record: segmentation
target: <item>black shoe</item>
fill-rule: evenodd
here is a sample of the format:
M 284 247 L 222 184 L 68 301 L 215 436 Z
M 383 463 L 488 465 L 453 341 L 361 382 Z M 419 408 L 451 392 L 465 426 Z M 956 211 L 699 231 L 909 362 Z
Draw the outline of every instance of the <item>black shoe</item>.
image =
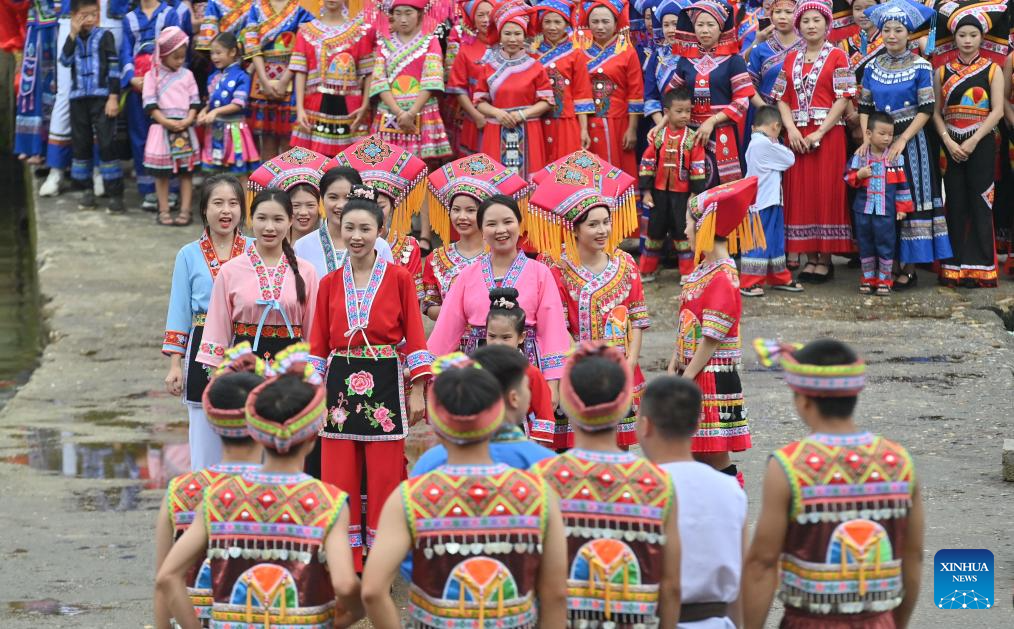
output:
M 904 276 L 908 278 L 906 282 L 902 283 L 896 280 L 893 284 L 893 292 L 901 292 L 909 290 L 917 286 L 918 280 L 918 275 L 914 272 L 910 273 L 901 273 L 898 277 Z
M 81 210 L 92 210 L 96 209 L 96 198 L 93 189 L 87 189 L 82 192 L 81 200 L 79 200 L 78 209 Z
M 122 197 L 114 196 L 109 199 L 107 209 L 108 213 L 113 214 L 122 214 L 127 212 L 126 208 Z
M 826 266 L 829 271 L 825 274 L 821 274 L 814 272 L 809 282 L 816 284 L 822 284 L 826 283 L 834 278 L 834 266 L 830 263 L 819 263 L 815 266 Z

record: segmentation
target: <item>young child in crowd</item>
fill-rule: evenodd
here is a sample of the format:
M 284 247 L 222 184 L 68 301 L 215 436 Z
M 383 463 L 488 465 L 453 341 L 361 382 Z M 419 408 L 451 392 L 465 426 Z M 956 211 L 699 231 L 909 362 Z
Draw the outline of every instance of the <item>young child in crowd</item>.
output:
M 747 176 L 756 176 L 758 180 L 757 201 L 751 211 L 759 212 L 765 235 L 766 246 L 743 252 L 740 267 L 740 293 L 749 297 L 764 296 L 764 282 L 775 289 L 792 292 L 799 292 L 804 290 L 802 285 L 794 280 L 786 265 L 784 213 L 782 202 L 782 173 L 794 164 L 795 156 L 791 150 L 779 143 L 782 127 L 780 114 L 776 107 L 765 105 L 757 109 L 753 121 L 753 132 L 746 152 Z
M 897 235 L 897 222 L 914 210 L 911 194 L 903 166 L 904 156 L 899 154 L 894 160 L 888 160 L 886 154 L 894 138 L 893 120 L 887 113 L 874 112 L 869 115 L 866 134 L 871 149 L 864 155 L 857 154 L 852 157 L 845 175 L 846 182 L 857 190 L 853 205 L 854 229 L 858 243 L 862 272 L 859 294 L 891 295 Z
M 518 304 L 518 291 L 514 288 L 496 288 L 490 291 L 490 308 L 486 322 L 486 345 L 501 345 L 516 349 L 523 357 L 522 344 L 524 342 L 526 313 Z M 528 409 L 524 426 L 529 438 L 543 445 L 556 449 L 569 447 L 565 444 L 556 444 L 554 412 L 552 393 L 545 378 L 539 368 L 529 363 L 526 372 L 530 392 Z
M 155 123 L 149 129 L 144 151 L 144 167 L 155 178 L 158 207 L 157 224 L 165 226 L 185 226 L 191 223 L 192 174 L 200 163 L 200 146 L 193 126 L 200 108 L 200 98 L 197 84 L 191 71 L 185 67 L 189 38 L 183 30 L 171 25 L 160 32 L 157 39 L 155 53 L 156 61 L 145 76 L 142 91 L 142 101 L 145 110 Z M 180 211 L 175 220 L 170 213 L 169 192 L 170 178 L 174 174 L 180 179 Z
M 746 545 L 747 497 L 735 479 L 693 459 L 692 440 L 697 430 L 702 398 L 699 387 L 685 378 L 663 375 L 649 383 L 642 397 L 637 427 L 638 439 L 647 457 L 670 475 L 679 501 L 678 523 L 681 546 L 681 595 L 680 626 L 710 619 L 706 626 L 715 629 L 741 625 L 740 577 Z M 741 538 L 742 544 L 731 543 Z
M 250 93 L 251 79 L 240 63 L 241 54 L 237 38 L 232 32 L 224 31 L 215 36 L 210 45 L 210 60 L 216 69 L 208 79 L 208 103 L 197 116 L 197 124 L 204 126 L 201 157 L 202 167 L 207 171 L 229 172 L 241 178 L 241 183 L 245 185 L 245 177 L 259 165 L 259 155 L 250 129 L 246 122 L 246 110 Z
M 99 26 L 99 0 L 74 0 L 71 6 L 71 22 L 70 33 L 63 45 L 59 63 L 71 69 L 72 82 L 69 95 L 72 152 L 73 156 L 71 177 L 84 191 L 79 204 L 79 209 L 94 209 L 96 204 L 92 176 L 93 170 L 92 161 L 97 143 L 100 172 L 109 201 L 108 210 L 117 213 L 126 211 L 123 200 L 123 176 L 115 145 L 116 118 L 119 114 L 120 66 L 118 53 L 112 32 Z
M 685 233 L 685 215 L 689 198 L 705 188 L 705 149 L 694 142 L 695 132 L 688 127 L 691 116 L 692 100 L 688 88 L 680 87 L 667 92 L 662 103 L 667 116 L 667 126 L 658 132 L 643 154 L 639 172 L 643 203 L 649 210 L 647 237 L 639 264 L 643 283 L 654 281 L 667 239 L 671 242 L 677 256 L 681 276 L 689 275 L 694 269 L 693 257 Z
M 764 479 L 761 509 L 743 569 L 744 628 L 763 629 L 776 591 L 786 610 L 779 626 L 794 629 L 907 628 L 919 594 L 923 555 L 924 515 L 921 494 L 912 458 L 903 446 L 860 428 L 853 416 L 865 380 L 865 363 L 849 346 L 832 339 L 815 340 L 800 348 L 758 338 L 753 344 L 766 367 L 778 362 L 784 371 L 785 382 L 793 391 L 793 405 L 810 434 L 777 450 L 769 459 Z M 820 588 L 814 587 L 812 578 L 819 578 Z

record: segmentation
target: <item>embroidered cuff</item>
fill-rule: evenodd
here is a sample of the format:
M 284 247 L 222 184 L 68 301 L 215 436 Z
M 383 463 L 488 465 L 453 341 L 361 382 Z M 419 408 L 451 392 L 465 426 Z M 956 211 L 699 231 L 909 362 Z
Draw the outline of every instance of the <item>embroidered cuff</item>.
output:
M 309 354 L 308 361 L 322 378 L 326 378 L 327 366 L 327 360 L 321 357 Z
M 736 323 L 736 319 L 719 310 L 706 309 L 703 311 L 702 324 L 702 335 L 720 341 L 726 340 L 732 328 Z
M 562 376 L 562 371 L 566 355 L 563 353 L 554 353 L 550 354 L 545 354 L 541 356 L 539 366 L 547 380 L 559 380 Z
M 410 372 L 411 377 L 414 381 L 417 377 L 428 376 L 432 373 L 430 367 L 435 359 L 434 355 L 427 350 L 420 350 L 406 355 L 406 365 Z
M 576 115 L 587 114 L 593 114 L 595 110 L 594 104 L 591 99 L 584 99 L 580 100 L 575 100 L 574 105 L 574 110 Z
M 172 354 L 185 354 L 189 338 L 189 332 L 183 332 L 171 330 L 165 330 L 162 352 L 167 355 Z

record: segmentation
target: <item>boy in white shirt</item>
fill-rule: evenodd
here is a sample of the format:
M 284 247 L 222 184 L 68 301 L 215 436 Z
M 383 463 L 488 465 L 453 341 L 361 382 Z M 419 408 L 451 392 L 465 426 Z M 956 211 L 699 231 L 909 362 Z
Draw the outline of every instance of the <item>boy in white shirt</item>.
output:
M 795 163 L 793 151 L 779 143 L 782 126 L 780 115 L 776 108 L 764 105 L 755 112 L 751 141 L 746 151 L 747 176 L 758 176 L 758 187 L 756 205 L 752 210 L 760 213 L 765 235 L 766 247 L 753 249 L 742 254 L 740 266 L 740 291 L 743 296 L 755 297 L 764 296 L 763 284 L 766 283 L 774 289 L 795 292 L 803 292 L 803 286 L 794 280 L 786 265 L 785 248 L 784 210 L 782 203 L 782 173 Z
M 733 629 L 741 624 L 741 606 L 739 600 L 740 575 L 746 542 L 745 529 L 747 498 L 736 479 L 694 459 L 691 448 L 692 437 L 696 433 L 701 402 L 701 392 L 693 381 L 680 377 L 665 375 L 652 380 L 645 389 L 637 423 L 637 434 L 644 453 L 672 478 L 678 505 L 678 529 L 683 550 L 680 569 L 682 602 L 678 627 L 682 629 Z

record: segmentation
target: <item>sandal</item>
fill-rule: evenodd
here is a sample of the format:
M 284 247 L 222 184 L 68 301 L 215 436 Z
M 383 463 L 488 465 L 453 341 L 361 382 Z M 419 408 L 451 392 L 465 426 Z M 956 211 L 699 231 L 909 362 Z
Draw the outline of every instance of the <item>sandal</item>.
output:
M 876 296 L 887 296 L 891 295 L 892 291 L 890 286 L 884 285 L 879 285 L 876 290 Z
M 861 295 L 869 295 L 873 293 L 873 287 L 868 284 L 861 284 L 857 292 Z
M 790 281 L 783 284 L 777 284 L 770 287 L 775 290 L 779 290 L 789 292 L 802 292 L 806 289 L 798 282 L 796 281 Z
M 764 289 L 760 286 L 755 286 L 747 288 L 740 288 L 741 295 L 748 297 L 760 297 L 764 296 Z
M 156 224 L 163 226 L 174 226 L 175 223 L 171 214 L 170 210 L 160 210 L 156 216 Z
M 175 218 L 172 222 L 173 225 L 182 227 L 191 225 L 193 220 L 192 212 L 188 211 L 181 211 Z
M 800 261 L 798 256 L 794 258 L 788 257 L 786 261 L 786 266 L 788 270 L 793 271 L 800 269 Z
M 898 275 L 894 282 L 894 290 L 897 292 L 902 292 L 915 287 L 918 283 L 918 276 L 914 271 L 910 273 L 902 273 Z M 906 282 L 898 281 L 902 277 L 906 278 Z

